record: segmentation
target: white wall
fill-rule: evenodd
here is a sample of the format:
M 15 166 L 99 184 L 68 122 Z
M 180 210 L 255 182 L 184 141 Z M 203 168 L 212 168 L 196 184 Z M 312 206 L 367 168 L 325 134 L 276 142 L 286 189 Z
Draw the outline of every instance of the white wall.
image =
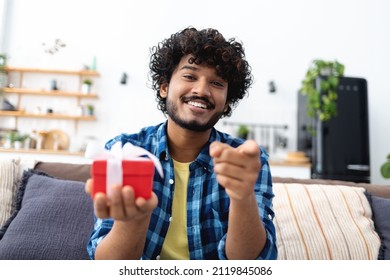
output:
M 4 48 L 3 44 L 5 28 L 5 22 L 6 16 L 5 12 L 6 8 L 6 0 L 0 0 L 0 53 L 2 53 Z
M 248 98 L 244 99 L 233 114 L 231 121 L 285 124 L 289 125 L 289 150 L 296 150 L 296 100 L 301 81 L 311 61 L 316 58 L 331 60 L 336 59 L 345 64 L 347 76 L 361 77 L 368 79 L 369 95 L 372 182 L 377 183 L 389 183 L 379 175 L 379 169 L 390 149 L 390 135 L 387 123 L 390 118 L 390 86 L 387 67 L 390 63 L 390 33 L 387 29 L 390 25 L 390 2 L 383 0 L 323 0 L 319 1 L 289 0 L 260 1 L 244 0 L 199 0 L 195 2 L 185 2 L 178 0 L 151 0 L 135 1 L 117 0 L 107 1 L 85 0 L 34 0 L 13 0 L 8 17 L 10 27 L 5 34 L 4 44 L 9 57 L 9 65 L 20 66 L 77 69 L 92 62 L 93 56 L 97 56 L 97 66 L 102 75 L 98 85 L 100 97 L 96 104 L 99 122 L 80 124 L 78 136 L 73 138 L 74 143 L 80 143 L 87 135 L 94 135 L 104 141 L 121 132 L 133 132 L 146 125 L 150 125 L 163 120 L 163 116 L 156 108 L 154 93 L 146 86 L 147 82 L 149 48 L 172 33 L 191 25 L 198 28 L 211 27 L 217 28 L 227 37 L 235 37 L 243 41 L 248 59 L 253 69 L 255 81 Z M 53 42 L 55 38 L 61 38 L 68 46 L 53 56 L 45 53 L 42 44 Z M 269 95 L 267 85 L 270 80 L 275 80 L 278 91 L 276 95 Z M 125 86 L 118 84 L 123 71 L 129 75 L 129 83 Z

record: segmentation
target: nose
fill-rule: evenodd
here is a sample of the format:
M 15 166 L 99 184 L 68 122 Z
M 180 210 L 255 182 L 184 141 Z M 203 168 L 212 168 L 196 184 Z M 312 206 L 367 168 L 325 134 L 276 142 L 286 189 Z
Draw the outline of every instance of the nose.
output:
M 210 90 L 209 84 L 207 80 L 203 79 L 198 79 L 196 83 L 194 84 L 193 91 L 194 94 L 202 96 L 210 96 L 211 93 Z

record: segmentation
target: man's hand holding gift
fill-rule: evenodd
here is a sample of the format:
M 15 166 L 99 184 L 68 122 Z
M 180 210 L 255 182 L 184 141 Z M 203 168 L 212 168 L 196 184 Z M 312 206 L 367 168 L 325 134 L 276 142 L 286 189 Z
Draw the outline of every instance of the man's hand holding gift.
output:
M 155 166 L 161 177 L 163 177 L 162 168 L 158 159 L 149 152 L 139 147 L 134 146 L 128 143 L 122 147 L 120 143 L 115 143 L 110 151 L 105 150 L 97 146 L 89 145 L 86 152 L 86 157 L 94 159 L 91 170 L 92 179 L 89 179 L 86 183 L 86 192 L 90 194 L 94 200 L 95 215 L 99 218 L 112 218 L 119 221 L 137 220 L 141 220 L 150 214 L 157 205 L 158 201 L 157 197 L 152 191 L 154 171 Z M 147 156 L 148 158 L 142 157 Z
M 94 207 L 96 216 L 101 219 L 110 218 L 110 217 L 116 220 L 125 221 L 132 219 L 143 219 L 150 214 L 157 205 L 158 201 L 157 197 L 154 192 L 151 192 L 151 196 L 147 201 L 145 198 L 141 197 L 136 198 L 133 187 L 129 186 L 114 185 L 111 187 L 110 198 L 108 198 L 106 194 L 102 192 L 96 193 L 94 197 Z M 86 184 L 86 192 L 90 194 L 92 193 L 93 183 L 93 179 L 89 179 Z

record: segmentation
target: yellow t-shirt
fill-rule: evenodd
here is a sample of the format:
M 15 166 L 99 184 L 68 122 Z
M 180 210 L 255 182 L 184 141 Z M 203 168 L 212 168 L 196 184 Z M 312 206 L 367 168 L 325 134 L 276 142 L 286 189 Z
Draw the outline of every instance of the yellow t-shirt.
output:
M 163 244 L 162 250 L 160 255 L 161 259 L 172 260 L 189 259 L 189 254 L 187 232 L 187 192 L 189 176 L 189 167 L 190 163 L 183 163 L 174 161 L 175 185 L 174 196 L 173 198 L 171 219 L 167 234 Z

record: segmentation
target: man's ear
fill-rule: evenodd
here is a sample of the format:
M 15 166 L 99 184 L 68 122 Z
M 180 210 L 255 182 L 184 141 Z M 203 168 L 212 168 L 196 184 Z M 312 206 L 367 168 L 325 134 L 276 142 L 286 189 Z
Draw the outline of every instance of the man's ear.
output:
M 160 87 L 160 96 L 163 98 L 167 98 L 168 92 L 168 85 L 167 83 L 163 83 Z
M 223 111 L 224 113 L 227 112 L 227 111 L 229 107 L 229 105 L 230 104 L 226 103 Z

